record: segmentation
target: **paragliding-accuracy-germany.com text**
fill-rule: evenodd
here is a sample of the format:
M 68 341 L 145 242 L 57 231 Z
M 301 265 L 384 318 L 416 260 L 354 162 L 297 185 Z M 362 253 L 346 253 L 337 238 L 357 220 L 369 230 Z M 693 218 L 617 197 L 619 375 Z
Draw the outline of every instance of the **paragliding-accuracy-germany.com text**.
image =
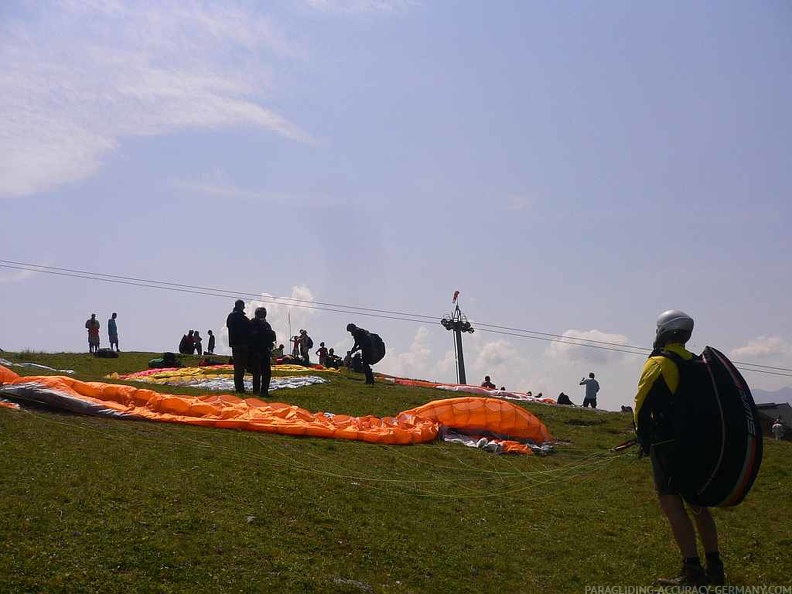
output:
M 792 594 L 792 586 L 788 585 L 758 585 L 752 586 L 730 585 L 722 586 L 710 586 L 707 591 L 712 594 Z M 585 586 L 584 594 L 652 594 L 658 592 L 657 587 L 653 586 L 645 586 L 616 585 L 612 586 Z M 680 594 L 691 591 L 690 586 L 667 586 L 662 589 L 663 594 Z

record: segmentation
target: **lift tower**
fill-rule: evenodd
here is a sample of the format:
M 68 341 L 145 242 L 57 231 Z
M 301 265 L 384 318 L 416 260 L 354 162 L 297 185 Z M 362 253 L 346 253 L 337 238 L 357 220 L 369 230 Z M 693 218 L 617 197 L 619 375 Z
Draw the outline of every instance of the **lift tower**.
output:
M 441 321 L 441 325 L 446 329 L 454 332 L 454 345 L 457 364 L 457 380 L 459 384 L 467 384 L 466 380 L 463 351 L 462 342 L 462 332 L 474 333 L 474 330 L 470 323 L 461 311 L 458 302 L 459 291 L 455 291 L 452 303 L 455 304 L 455 309 L 451 315 L 445 315 Z

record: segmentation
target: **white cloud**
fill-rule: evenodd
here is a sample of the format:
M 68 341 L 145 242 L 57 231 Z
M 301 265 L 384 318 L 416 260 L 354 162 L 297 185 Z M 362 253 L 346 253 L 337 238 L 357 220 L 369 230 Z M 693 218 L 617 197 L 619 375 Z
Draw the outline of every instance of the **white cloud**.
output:
M 520 211 L 527 210 L 531 209 L 534 205 L 534 201 L 530 198 L 524 196 L 518 195 L 513 195 L 508 198 L 507 210 Z
M 169 180 L 169 185 L 174 188 L 188 191 L 192 193 L 202 194 L 214 197 L 245 200 L 256 202 L 277 202 L 288 203 L 291 199 L 286 196 L 280 196 L 272 193 L 240 188 L 228 180 L 223 171 L 216 170 L 203 176 L 199 179 L 191 180 L 176 178 Z
M 297 335 L 300 329 L 306 329 L 310 332 L 311 320 L 315 319 L 319 311 L 311 307 L 315 301 L 312 291 L 306 286 L 294 286 L 292 290 L 290 297 L 273 297 L 263 293 L 261 301 L 254 301 L 250 303 L 251 312 L 256 307 L 263 305 L 268 309 L 267 319 L 277 334 L 279 343 L 283 343 L 289 349 L 289 340 L 292 335 Z
M 518 352 L 507 340 L 499 340 L 487 342 L 478 349 L 477 354 L 473 362 L 475 367 L 486 369 L 500 369 L 504 367 L 513 365 L 518 357 Z
M 427 377 L 432 367 L 431 357 L 432 351 L 428 343 L 429 331 L 423 325 L 417 330 L 412 342 L 406 352 L 399 353 L 395 348 L 386 347 L 387 351 L 386 357 L 379 368 L 384 373 L 397 373 L 401 376 L 417 379 L 423 379 Z
M 753 340 L 749 341 L 747 345 L 733 349 L 730 353 L 730 358 L 738 360 L 741 359 L 757 359 L 765 361 L 769 359 L 773 360 L 782 359 L 788 359 L 792 360 L 792 344 L 781 338 L 776 336 L 761 336 Z
M 242 188 L 238 186 L 228 179 L 224 171 L 218 169 L 202 175 L 195 179 L 172 178 L 168 180 L 168 186 L 177 190 L 183 190 L 188 192 L 192 195 L 204 195 L 217 198 L 240 200 L 256 204 L 266 203 L 287 206 L 293 206 L 297 203 L 301 209 L 312 207 L 324 209 L 344 203 L 331 197 L 321 195 L 317 196 L 295 193 L 282 193 Z
M 0 283 L 12 283 L 21 282 L 29 278 L 36 273 L 32 270 L 17 270 L 14 272 L 4 272 L 0 273 Z
M 262 105 L 272 86 L 269 63 L 298 54 L 265 16 L 229 3 L 216 4 L 187 0 L 177 3 L 56 0 L 35 5 L 34 19 L 23 22 L 5 22 L 0 28 L 0 62 L 4 63 L 0 80 L 0 196 L 23 196 L 91 177 L 124 137 L 168 134 L 181 129 L 218 129 L 244 125 L 261 128 L 298 142 L 313 142 L 311 137 L 292 122 Z
M 267 309 L 267 319 L 277 336 L 277 342 L 285 345 L 286 351 L 290 351 L 290 328 L 292 334 L 297 334 L 300 329 L 309 329 L 310 323 L 319 312 L 312 307 L 315 302 L 312 291 L 306 286 L 294 286 L 289 297 L 275 297 L 267 293 L 262 293 L 261 299 L 245 301 L 245 311 L 248 317 L 252 317 L 256 308 L 262 306 Z M 225 326 L 222 331 L 221 343 L 228 349 L 228 333 Z
M 618 362 L 624 360 L 625 356 L 629 356 L 632 361 L 633 355 L 626 355 L 618 350 L 628 345 L 627 337 L 617 334 L 610 334 L 596 330 L 585 331 L 570 329 L 563 333 L 563 339 L 551 343 L 547 349 L 547 354 L 550 358 L 571 363 L 579 363 L 604 364 L 610 362 Z
M 400 13 L 405 11 L 411 6 L 415 4 L 415 0 L 305 0 L 307 5 L 312 9 L 320 12 L 338 14 L 375 13 Z

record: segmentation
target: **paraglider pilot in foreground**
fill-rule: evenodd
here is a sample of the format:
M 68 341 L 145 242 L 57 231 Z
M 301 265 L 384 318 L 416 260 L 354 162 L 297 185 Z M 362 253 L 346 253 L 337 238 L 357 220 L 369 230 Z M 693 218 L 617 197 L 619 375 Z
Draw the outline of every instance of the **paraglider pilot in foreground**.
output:
M 671 400 L 680 386 L 680 373 L 676 363 L 671 358 L 660 355 L 663 351 L 673 353 L 687 361 L 695 356 L 684 347 L 692 334 L 694 322 L 690 316 L 678 310 L 669 310 L 658 316 L 654 350 L 645 364 L 639 382 L 635 399 L 634 416 L 637 434 L 642 454 L 649 454 L 652 465 L 654 482 L 661 509 L 668 520 L 675 540 L 683 558 L 682 572 L 678 577 L 658 580 L 660 585 L 689 586 L 723 585 L 725 579 L 723 566 L 719 553 L 718 536 L 715 522 L 708 508 L 688 504 L 690 515 L 682 497 L 675 487 L 669 464 L 670 454 L 669 449 L 673 447 L 673 434 L 670 420 L 664 412 L 669 410 Z M 696 531 L 701 540 L 706 556 L 706 572 L 702 566 L 697 549 Z
M 357 327 L 354 323 L 349 323 L 346 328 L 349 333 L 353 336 L 355 342 L 349 354 L 353 354 L 359 349 L 362 353 L 362 361 L 366 384 L 375 384 L 371 367 L 372 359 L 372 345 L 370 336 L 368 331 Z

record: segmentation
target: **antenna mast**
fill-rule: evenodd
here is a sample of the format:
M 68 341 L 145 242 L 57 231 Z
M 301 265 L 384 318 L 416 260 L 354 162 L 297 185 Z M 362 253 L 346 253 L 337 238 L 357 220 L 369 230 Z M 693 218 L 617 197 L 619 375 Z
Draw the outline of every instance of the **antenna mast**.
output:
M 457 379 L 459 384 L 467 384 L 466 380 L 463 351 L 462 342 L 462 332 L 474 333 L 474 330 L 470 323 L 461 311 L 458 302 L 459 291 L 455 291 L 452 302 L 456 306 L 451 315 L 445 315 L 441 321 L 441 325 L 446 329 L 454 332 L 456 361 L 457 361 Z

